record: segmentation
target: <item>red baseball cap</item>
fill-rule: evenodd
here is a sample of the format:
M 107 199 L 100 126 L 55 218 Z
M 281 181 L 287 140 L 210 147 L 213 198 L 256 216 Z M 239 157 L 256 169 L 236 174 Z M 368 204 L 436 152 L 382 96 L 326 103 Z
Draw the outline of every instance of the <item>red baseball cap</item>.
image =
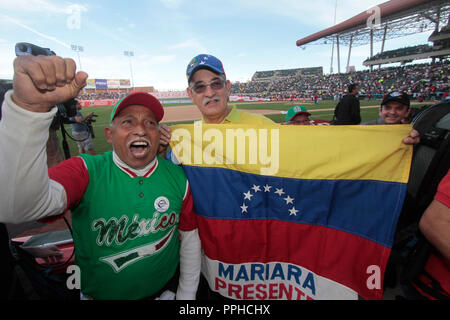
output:
M 145 92 L 136 91 L 130 94 L 118 101 L 112 111 L 110 119 L 110 124 L 114 119 L 122 110 L 131 105 L 141 105 L 149 108 L 154 114 L 158 123 L 161 121 L 164 115 L 164 110 L 161 104 L 157 98 L 150 94 Z

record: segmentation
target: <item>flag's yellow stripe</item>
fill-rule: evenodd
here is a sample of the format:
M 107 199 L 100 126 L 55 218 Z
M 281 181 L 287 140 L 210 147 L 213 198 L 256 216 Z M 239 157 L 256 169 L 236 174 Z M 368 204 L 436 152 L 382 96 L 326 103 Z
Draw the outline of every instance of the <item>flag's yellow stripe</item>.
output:
M 230 124 L 224 125 L 214 125 L 198 124 L 194 125 L 177 125 L 172 127 L 172 137 L 171 146 L 176 156 L 188 165 L 225 168 L 257 174 L 304 179 L 329 179 L 376 180 L 407 183 L 408 179 L 413 148 L 402 143 L 403 138 L 407 137 L 411 129 L 411 125 L 335 126 L 303 126 L 267 125 L 263 126 Z M 236 136 L 240 137 L 242 144 L 239 149 Z

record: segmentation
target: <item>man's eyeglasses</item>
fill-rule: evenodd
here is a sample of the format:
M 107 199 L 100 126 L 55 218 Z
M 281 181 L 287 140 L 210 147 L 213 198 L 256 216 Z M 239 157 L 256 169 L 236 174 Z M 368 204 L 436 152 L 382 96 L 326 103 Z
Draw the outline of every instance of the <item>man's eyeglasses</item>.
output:
M 209 83 L 202 83 L 194 84 L 191 88 L 195 93 L 200 94 L 205 92 L 208 86 L 210 86 L 212 90 L 217 91 L 223 89 L 226 81 L 221 79 L 216 79 Z

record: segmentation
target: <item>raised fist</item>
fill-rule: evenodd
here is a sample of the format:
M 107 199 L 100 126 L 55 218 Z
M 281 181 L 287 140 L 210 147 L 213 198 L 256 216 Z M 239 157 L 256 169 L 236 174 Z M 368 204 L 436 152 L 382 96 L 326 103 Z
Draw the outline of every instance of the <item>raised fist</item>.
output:
M 80 91 L 86 84 L 86 80 L 88 76 L 84 71 L 76 72 L 76 65 L 73 59 L 67 58 L 64 59 L 58 56 L 36 56 L 29 55 L 17 57 L 14 61 L 14 71 L 12 100 L 19 106 L 30 111 L 37 112 L 47 112 L 55 105 L 76 97 Z

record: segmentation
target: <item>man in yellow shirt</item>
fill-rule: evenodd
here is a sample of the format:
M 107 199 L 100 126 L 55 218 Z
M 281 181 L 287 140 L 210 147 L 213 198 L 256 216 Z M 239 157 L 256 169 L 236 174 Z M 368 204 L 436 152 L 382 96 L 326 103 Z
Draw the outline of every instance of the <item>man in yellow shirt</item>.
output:
M 262 115 L 239 110 L 234 106 L 228 105 L 228 100 L 231 90 L 231 81 L 226 79 L 226 75 L 221 61 L 212 55 L 200 54 L 193 58 L 187 67 L 186 74 L 188 81 L 188 85 L 187 92 L 191 100 L 197 107 L 201 113 L 203 123 L 212 124 L 228 123 L 241 124 L 276 124 L 272 120 Z M 169 127 L 165 125 L 161 125 L 160 155 L 165 153 L 171 136 Z
M 202 115 L 201 123 L 211 124 L 277 124 L 271 120 L 261 115 L 239 110 L 234 106 L 230 106 L 228 103 L 231 87 L 231 82 L 227 79 L 221 62 L 215 57 L 211 55 L 201 54 L 192 59 L 187 68 L 186 74 L 188 81 L 188 85 L 187 92 L 190 98 L 200 111 Z M 206 279 L 203 276 L 201 279 L 197 278 L 196 281 L 200 281 L 198 292 L 198 299 L 209 299 L 220 298 L 218 294 L 213 292 L 209 287 Z M 164 157 L 171 137 L 171 131 L 169 127 L 165 125 L 161 125 L 160 130 L 160 148 L 159 155 Z M 193 271 L 201 267 L 201 258 L 200 251 L 188 257 L 180 257 L 186 270 Z M 199 246 L 200 240 L 198 233 L 198 227 L 193 230 L 186 232 L 181 235 L 184 240 L 190 240 L 192 244 Z M 174 163 L 179 163 L 171 150 L 167 155 L 167 158 Z
M 208 124 L 232 124 L 277 125 L 273 121 L 259 114 L 254 114 L 236 109 L 228 104 L 228 99 L 230 95 L 231 83 L 226 77 L 222 63 L 216 57 L 209 55 L 202 54 L 193 58 L 188 65 L 186 73 L 188 84 L 187 92 L 190 98 L 202 114 L 201 122 Z M 180 257 L 181 262 L 184 267 L 182 271 L 192 274 L 198 274 L 197 270 L 201 268 L 202 262 L 202 255 L 200 251 L 191 250 L 192 254 L 188 256 Z M 181 235 L 183 242 L 192 247 L 199 248 L 201 244 L 199 233 L 199 229 L 203 226 L 197 225 L 194 217 L 191 222 L 193 227 L 190 231 L 184 232 Z M 213 291 L 209 286 L 207 281 L 204 277 L 200 280 L 198 277 L 195 281 L 200 281 L 197 298 L 201 299 L 225 299 L 221 295 Z M 160 127 L 160 155 L 165 153 L 171 137 L 170 129 L 164 125 Z M 178 163 L 172 152 L 166 156 L 174 163 Z M 416 143 L 416 133 L 407 139 L 410 139 Z M 184 249 L 188 251 L 191 249 L 186 247 Z

